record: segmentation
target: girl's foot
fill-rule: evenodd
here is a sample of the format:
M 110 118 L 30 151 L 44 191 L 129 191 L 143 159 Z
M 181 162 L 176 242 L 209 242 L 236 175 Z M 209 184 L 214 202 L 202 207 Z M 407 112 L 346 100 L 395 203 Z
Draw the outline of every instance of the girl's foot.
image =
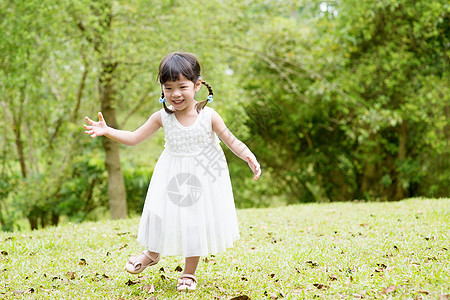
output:
M 125 267 L 128 272 L 133 274 L 137 274 L 143 271 L 146 267 L 151 266 L 157 264 L 160 258 L 159 252 L 158 254 L 153 253 L 153 255 L 147 250 L 145 250 L 142 254 L 134 257 L 130 257 L 128 261 L 127 262 Z
M 197 280 L 195 276 L 191 274 L 182 274 L 178 280 L 177 286 L 177 290 L 180 291 L 192 291 L 196 289 L 197 285 Z

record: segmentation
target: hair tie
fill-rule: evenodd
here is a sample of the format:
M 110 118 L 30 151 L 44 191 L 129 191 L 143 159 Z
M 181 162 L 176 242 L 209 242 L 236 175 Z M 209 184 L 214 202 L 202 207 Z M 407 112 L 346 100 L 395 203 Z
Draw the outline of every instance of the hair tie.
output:
M 162 98 L 160 96 L 159 101 L 160 104 L 167 102 L 165 98 L 166 97 Z
M 210 93 L 210 96 L 209 94 L 207 98 L 208 102 L 209 103 L 213 102 L 213 97 Z

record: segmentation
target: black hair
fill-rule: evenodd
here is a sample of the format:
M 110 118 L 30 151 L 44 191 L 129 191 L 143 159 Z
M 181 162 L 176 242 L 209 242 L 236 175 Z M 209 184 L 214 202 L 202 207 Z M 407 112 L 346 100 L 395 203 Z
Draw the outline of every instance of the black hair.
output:
M 174 52 L 164 57 L 159 66 L 159 70 L 158 79 L 161 85 L 169 81 L 175 81 L 179 80 L 181 75 L 187 78 L 187 79 L 195 84 L 201 77 L 200 73 L 201 69 L 200 65 L 195 55 L 185 52 Z M 204 108 L 208 102 L 208 100 L 204 100 L 196 104 L 196 108 L 197 112 Z M 205 85 L 208 89 L 209 95 L 213 96 L 213 91 L 210 85 L 204 81 L 200 82 Z M 167 107 L 165 103 L 163 103 L 164 108 L 167 113 L 172 113 L 174 112 Z M 164 93 L 162 90 L 161 98 L 164 98 Z

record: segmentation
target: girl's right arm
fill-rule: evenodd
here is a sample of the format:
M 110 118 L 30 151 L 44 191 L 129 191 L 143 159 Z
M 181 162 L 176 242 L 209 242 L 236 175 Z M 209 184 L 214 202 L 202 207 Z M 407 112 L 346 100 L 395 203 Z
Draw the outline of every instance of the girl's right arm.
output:
M 115 129 L 108 126 L 104 120 L 103 116 L 101 112 L 98 113 L 99 121 L 95 122 L 87 117 L 85 117 L 86 121 L 92 126 L 84 125 L 85 133 L 90 135 L 93 138 L 100 136 L 105 136 L 118 142 L 126 145 L 133 146 L 138 144 L 153 135 L 162 125 L 161 116 L 161 112 L 157 111 L 148 119 L 146 123 L 136 130 L 132 132 Z

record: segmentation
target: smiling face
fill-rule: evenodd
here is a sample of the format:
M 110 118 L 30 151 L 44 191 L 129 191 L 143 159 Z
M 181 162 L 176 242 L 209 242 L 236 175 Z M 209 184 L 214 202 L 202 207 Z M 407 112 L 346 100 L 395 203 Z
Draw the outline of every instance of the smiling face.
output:
M 178 80 L 174 81 L 168 81 L 162 84 L 162 86 L 165 98 L 171 106 L 172 105 L 177 111 L 193 108 L 196 103 L 194 99 L 195 93 L 198 92 L 201 86 L 201 79 L 198 79 L 196 83 L 192 82 L 183 75 L 179 73 Z

